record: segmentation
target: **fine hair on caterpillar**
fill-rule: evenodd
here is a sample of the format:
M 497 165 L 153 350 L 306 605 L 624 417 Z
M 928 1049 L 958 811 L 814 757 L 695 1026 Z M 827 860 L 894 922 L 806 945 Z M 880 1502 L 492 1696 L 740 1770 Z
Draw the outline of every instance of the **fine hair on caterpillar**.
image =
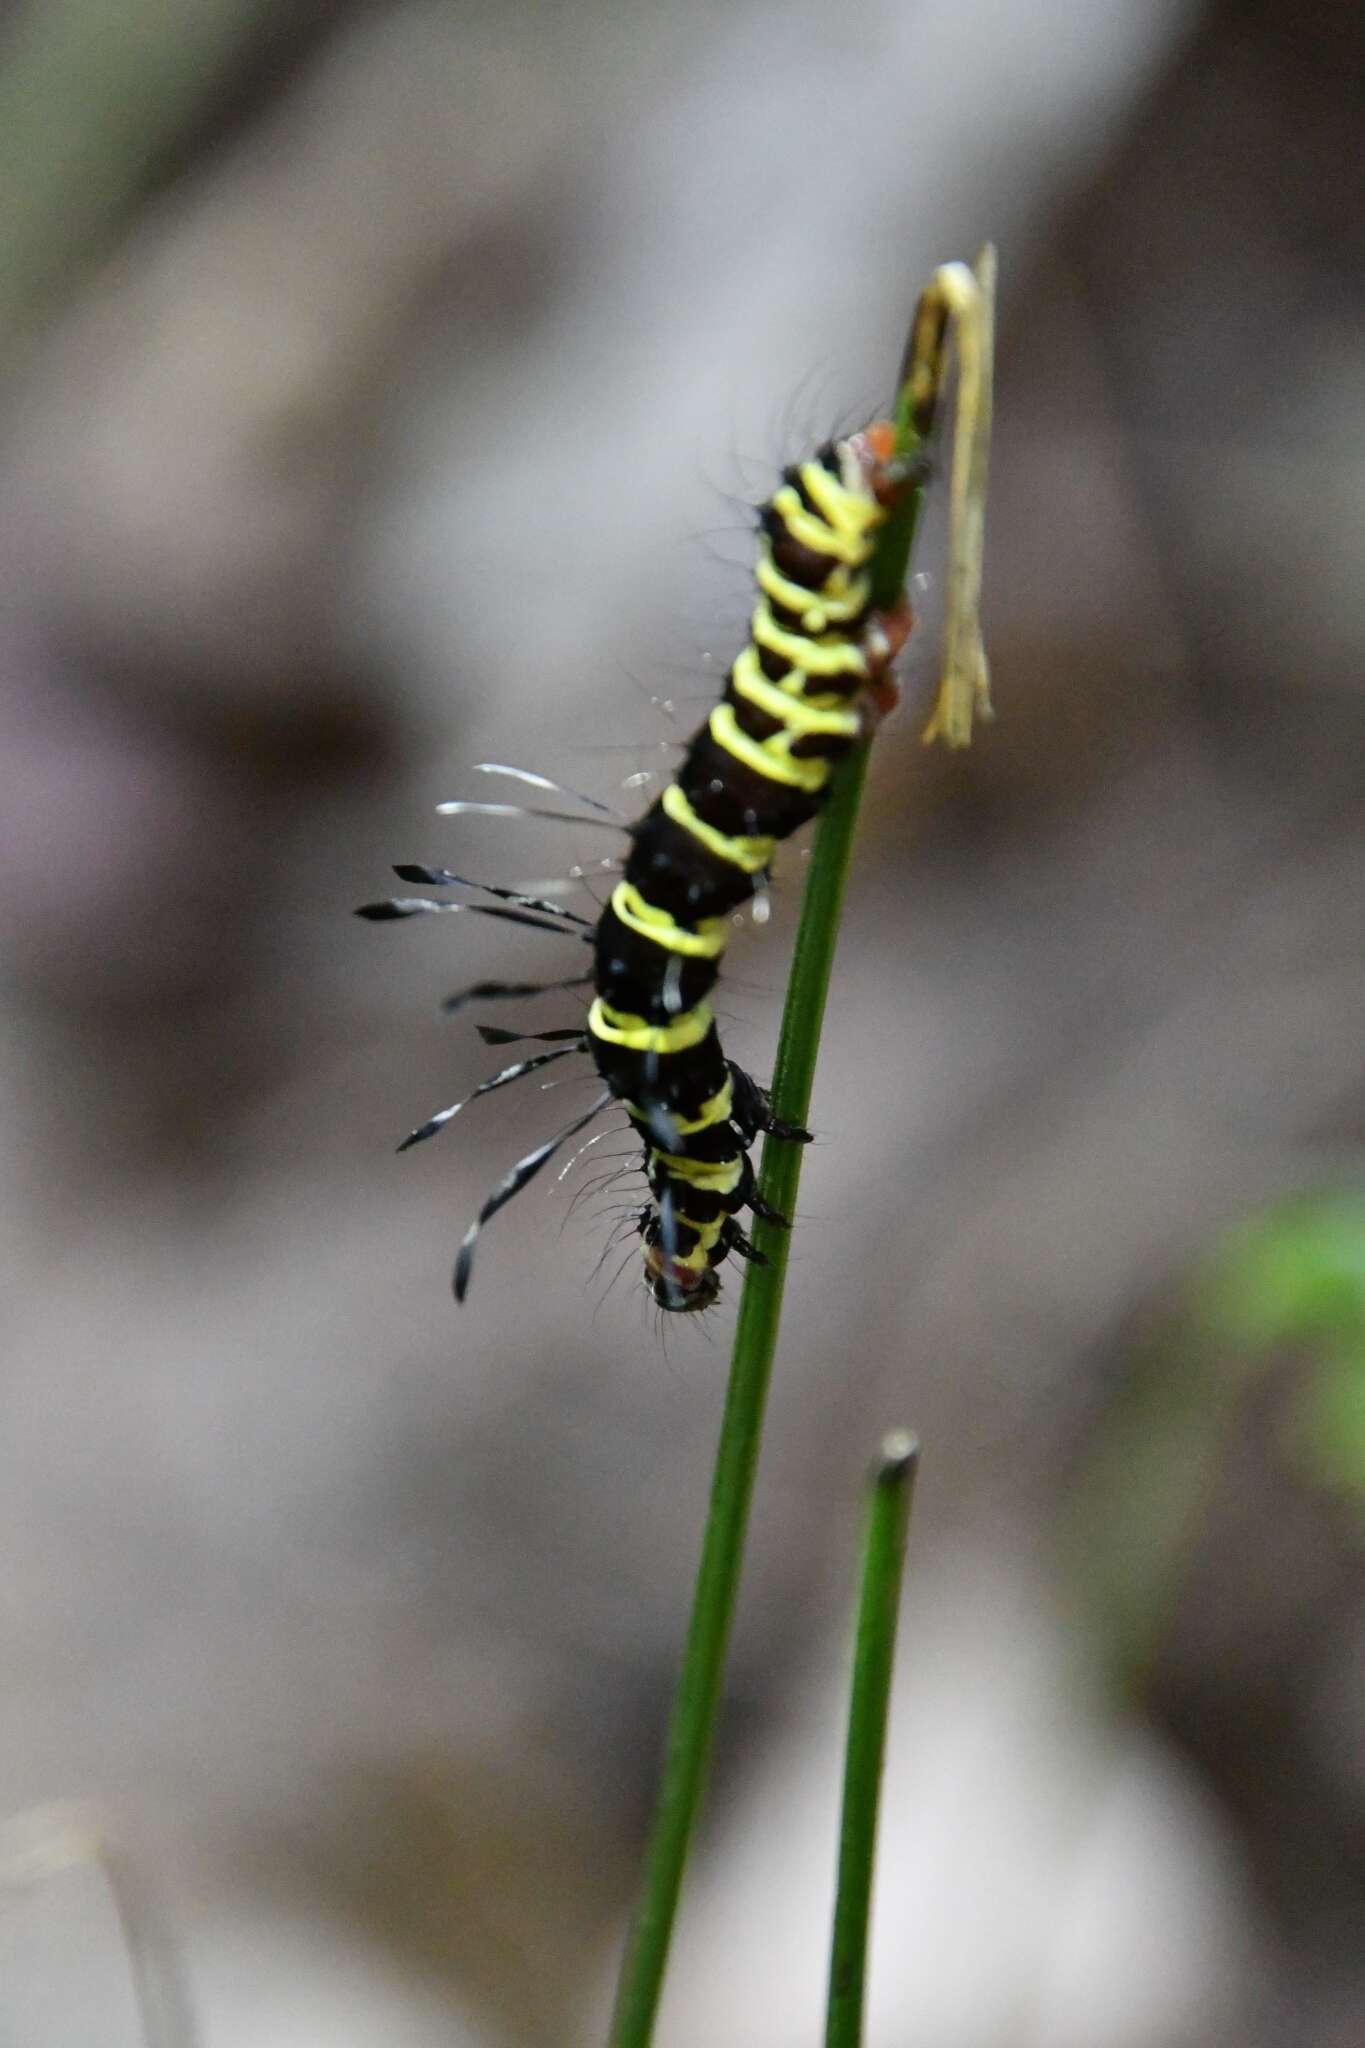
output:
M 776 1115 L 764 1089 L 723 1050 L 711 1000 L 737 912 L 765 898 L 777 847 L 820 813 L 837 766 L 896 704 L 891 668 L 913 625 L 904 593 L 878 607 L 870 575 L 880 540 L 930 477 L 933 439 L 954 343 L 958 365 L 942 680 L 924 737 L 960 747 L 990 706 L 978 614 L 991 395 L 994 253 L 984 250 L 974 270 L 954 263 L 937 270 L 919 300 L 903 360 L 894 415 L 824 441 L 808 458 L 789 464 L 757 515 L 758 551 L 747 634 L 716 701 L 642 815 L 633 820 L 532 770 L 486 762 L 481 771 L 535 793 L 535 802 L 461 797 L 437 807 L 447 815 L 540 817 L 617 835 L 621 863 L 595 921 L 565 906 L 549 892 L 475 882 L 447 869 L 404 863 L 399 878 L 458 895 L 396 897 L 360 908 L 373 920 L 473 911 L 584 947 L 574 970 L 539 981 L 479 981 L 447 997 L 446 1009 L 581 989 L 589 1006 L 581 1025 L 538 1032 L 479 1026 L 486 1043 L 548 1046 L 521 1056 L 408 1134 L 400 1151 L 432 1137 L 475 1099 L 579 1054 L 590 1058 L 601 1086 L 592 1104 L 511 1167 L 487 1198 L 458 1248 L 453 1291 L 464 1300 L 482 1227 L 613 1104 L 622 1108 L 637 1142 L 648 1195 L 634 1215 L 647 1289 L 661 1312 L 696 1314 L 716 1301 L 726 1260 L 765 1261 L 740 1218 L 790 1226 L 761 1196 L 750 1151 L 759 1133 L 802 1144 L 810 1134 Z

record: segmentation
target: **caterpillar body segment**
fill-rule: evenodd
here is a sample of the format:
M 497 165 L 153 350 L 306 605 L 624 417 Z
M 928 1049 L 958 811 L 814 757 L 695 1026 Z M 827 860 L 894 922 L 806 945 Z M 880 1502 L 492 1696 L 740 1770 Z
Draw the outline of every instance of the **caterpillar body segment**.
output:
M 641 1219 L 647 1285 L 661 1308 L 688 1313 L 708 1307 L 719 1291 L 718 1268 L 732 1252 L 753 1255 L 736 1216 L 757 1196 L 749 1150 L 759 1130 L 774 1128 L 767 1098 L 724 1056 L 706 1000 L 718 974 L 732 913 L 755 895 L 776 845 L 817 813 L 834 766 L 865 733 L 877 709 L 870 691 L 905 634 L 904 622 L 882 623 L 873 612 L 866 569 L 895 491 L 878 453 L 887 440 L 878 427 L 845 441 L 828 443 L 810 460 L 791 469 L 761 515 L 760 601 L 752 616 L 750 638 L 730 671 L 723 699 L 692 742 L 672 782 L 634 829 L 624 875 L 599 923 L 595 940 L 596 1000 L 588 1020 L 589 1047 L 599 1072 L 640 1133 L 651 1200 Z M 673 1124 L 666 1141 L 657 1128 L 661 1109 Z
M 647 1286 L 661 1309 L 689 1314 L 713 1303 L 728 1256 L 763 1262 L 738 1220 L 744 1209 L 772 1224 L 787 1224 L 760 1195 L 749 1153 L 759 1132 L 802 1143 L 810 1134 L 775 1117 L 765 1091 L 723 1052 L 710 1002 L 736 912 L 753 900 L 758 920 L 776 847 L 820 812 L 837 765 L 897 702 L 890 668 L 912 625 L 903 585 L 917 500 L 932 470 L 928 456 L 956 342 L 957 384 L 942 677 L 925 738 L 966 745 L 974 717 L 991 715 L 978 615 L 983 515 L 991 418 L 994 252 L 985 249 L 974 266 L 943 265 L 921 295 L 903 361 L 895 413 L 789 467 L 758 517 L 757 593 L 746 642 L 728 674 L 723 696 L 692 739 L 669 785 L 635 824 L 618 821 L 605 805 L 531 771 L 484 762 L 480 769 L 584 806 L 579 812 L 459 799 L 437 806 L 443 813 L 556 819 L 627 834 L 627 857 L 597 864 L 619 876 L 595 926 L 536 891 L 488 888 L 441 868 L 407 865 L 396 870 L 401 880 L 492 895 L 494 904 L 406 897 L 363 906 L 359 915 L 386 921 L 429 912 L 468 910 L 590 945 L 593 972 L 542 982 L 480 982 L 455 993 L 445 1007 L 591 984 L 594 993 L 582 1031 L 519 1034 L 484 1027 L 487 1042 L 572 1040 L 507 1068 L 412 1132 L 400 1150 L 434 1135 L 469 1102 L 581 1049 L 589 1052 L 605 1090 L 588 1111 L 514 1165 L 492 1192 L 460 1246 L 454 1292 L 464 1299 L 480 1228 L 606 1107 L 619 1103 L 639 1137 L 649 1197 L 636 1216 Z

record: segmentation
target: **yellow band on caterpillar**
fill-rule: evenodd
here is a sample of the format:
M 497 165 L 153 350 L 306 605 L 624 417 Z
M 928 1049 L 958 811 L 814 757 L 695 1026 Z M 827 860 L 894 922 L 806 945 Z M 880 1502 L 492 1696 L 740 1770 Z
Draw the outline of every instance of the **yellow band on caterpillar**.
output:
M 718 1221 L 709 1241 L 703 1238 L 689 1253 L 676 1252 L 668 1258 L 667 1263 L 670 1267 L 700 1273 L 710 1265 L 709 1253 L 720 1233 L 723 1218 Z
M 720 1237 L 726 1218 L 723 1214 L 705 1224 L 689 1224 L 698 1234 L 698 1242 L 688 1254 L 675 1258 L 674 1264 L 686 1264 L 689 1268 L 698 1269 L 705 1264 L 709 1264 L 709 1254 Z M 679 1222 L 687 1220 L 680 1216 Z
M 718 1194 L 731 1194 L 741 1183 L 746 1157 L 742 1154 L 729 1161 L 712 1162 L 696 1160 L 663 1152 L 650 1147 L 650 1165 L 663 1168 L 669 1177 L 699 1189 Z
M 698 816 L 679 784 L 672 783 L 665 789 L 661 802 L 664 811 L 672 821 L 687 831 L 712 853 L 747 873 L 757 873 L 767 868 L 773 858 L 776 842 L 770 837 L 748 837 L 723 834 Z
M 632 883 L 622 880 L 611 894 L 611 907 L 619 921 L 629 929 L 676 954 L 688 957 L 715 959 L 723 953 L 729 936 L 727 919 L 717 917 L 701 920 L 695 931 L 682 926 L 666 911 L 650 904 Z
M 756 773 L 785 786 L 798 788 L 812 795 L 823 789 L 831 771 L 830 764 L 825 760 L 793 758 L 788 751 L 792 735 L 782 733 L 763 743 L 755 741 L 739 727 L 731 705 L 722 701 L 711 713 L 708 724 L 712 739 L 736 759 Z
M 677 1213 L 677 1222 L 697 1232 L 708 1247 L 716 1241 L 727 1219 L 726 1212 L 723 1211 L 714 1218 L 703 1221 L 692 1218 L 681 1212 Z
M 817 593 L 785 577 L 774 562 L 770 543 L 765 542 L 755 572 L 759 587 L 771 601 L 796 614 L 805 633 L 818 634 L 856 618 L 865 610 L 870 600 L 870 581 L 864 576 L 852 576 L 841 566 L 832 571 Z
M 821 555 L 830 557 L 854 569 L 861 569 L 871 555 L 873 543 L 868 534 L 842 532 L 807 511 L 795 487 L 783 484 L 771 499 L 772 508 L 795 541 Z
M 695 1269 L 707 1260 L 706 1256 L 718 1240 L 728 1218 L 723 1212 L 716 1217 L 703 1222 L 697 1221 L 679 1213 L 676 1221 L 697 1233 L 698 1242 L 690 1252 L 673 1254 L 671 1264 Z
M 866 536 L 879 528 L 885 521 L 886 511 L 869 490 L 853 491 L 819 462 L 811 461 L 801 465 L 799 473 L 805 492 L 829 526 L 838 532 Z
M 765 649 L 781 656 L 806 675 L 817 677 L 850 676 L 864 679 L 869 672 L 862 648 L 856 641 L 844 638 L 817 640 L 787 632 L 777 624 L 767 603 L 763 602 L 754 611 L 751 622 L 752 638 Z
M 729 1119 L 733 1103 L 733 1083 L 728 1075 L 721 1089 L 703 1103 L 695 1116 L 690 1118 L 682 1117 L 670 1110 L 667 1114 L 674 1128 L 682 1135 L 691 1135 Z M 630 1115 L 647 1126 L 650 1121 L 649 1114 L 628 1100 L 624 1105 Z
M 712 1028 L 713 1012 L 705 1001 L 662 1026 L 652 1025 L 636 1014 L 616 1011 L 598 996 L 591 1005 L 586 1027 L 593 1037 L 630 1051 L 667 1055 L 682 1052 L 701 1042 Z
M 835 709 L 819 709 L 808 700 L 788 692 L 762 675 L 754 648 L 750 645 L 743 650 L 732 671 L 732 686 L 744 697 L 770 716 L 781 721 L 792 737 L 821 735 L 856 739 L 862 733 L 863 721 L 858 710 L 847 706 Z

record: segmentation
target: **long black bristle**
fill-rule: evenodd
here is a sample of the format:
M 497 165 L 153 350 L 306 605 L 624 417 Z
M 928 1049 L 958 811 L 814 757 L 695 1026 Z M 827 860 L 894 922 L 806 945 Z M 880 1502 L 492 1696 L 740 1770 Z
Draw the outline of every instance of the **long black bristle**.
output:
M 460 1245 L 453 1275 L 453 1290 L 457 1301 L 463 1302 L 467 1293 L 477 1239 L 481 1230 L 489 1220 L 533 1179 L 564 1144 L 584 1128 L 615 1099 L 608 1091 L 600 1096 L 587 1112 L 572 1122 L 554 1137 L 523 1157 L 503 1178 L 483 1205 Z
M 505 1029 L 479 1024 L 475 1027 L 483 1042 L 491 1046 L 530 1042 L 550 1043 L 571 1041 L 580 1048 L 586 1048 L 587 1041 L 582 1026 L 553 1029 L 542 1033 L 518 1033 Z
M 427 886 L 471 888 L 518 906 L 539 911 L 560 921 L 591 929 L 591 921 L 546 898 L 516 890 L 478 882 L 461 876 L 449 870 L 412 863 L 394 865 L 394 873 L 401 879 L 417 882 Z
M 536 983 L 518 982 L 480 981 L 456 992 L 442 1001 L 441 1008 L 448 1014 L 454 1014 L 475 1001 L 513 1000 L 541 993 L 586 987 L 592 984 L 593 977 L 589 975 Z
M 534 1056 L 518 1062 L 478 1085 L 471 1093 L 429 1119 L 410 1133 L 396 1148 L 400 1153 L 432 1137 L 473 1100 L 511 1083 L 570 1053 L 574 1048 L 562 1047 L 555 1051 Z

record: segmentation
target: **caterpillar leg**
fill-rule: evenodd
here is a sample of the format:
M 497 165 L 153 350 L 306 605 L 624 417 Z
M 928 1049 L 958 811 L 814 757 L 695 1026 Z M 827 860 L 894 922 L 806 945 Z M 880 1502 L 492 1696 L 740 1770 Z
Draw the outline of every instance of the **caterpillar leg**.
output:
M 743 1069 L 734 1061 L 726 1061 L 733 1092 L 732 1119 L 749 1143 L 760 1132 L 793 1142 L 806 1143 L 811 1141 L 812 1134 L 800 1127 L 773 1116 L 769 1094 Z
M 806 1144 L 813 1141 L 813 1134 L 805 1128 L 774 1117 L 770 1113 L 766 1121 L 759 1126 L 760 1130 L 779 1139 L 795 1143 Z
M 862 640 L 870 674 L 865 694 L 865 715 L 867 730 L 872 731 L 899 707 L 901 693 L 900 686 L 893 672 L 893 665 L 910 638 L 915 626 L 915 615 L 908 599 L 903 596 L 892 610 L 874 613 Z
M 974 715 L 990 718 L 989 677 L 979 624 L 984 518 L 992 411 L 995 274 L 995 251 L 988 244 L 978 255 L 974 269 L 958 262 L 936 270 L 919 301 L 901 372 L 901 404 L 908 408 L 909 423 L 922 440 L 931 433 L 949 367 L 951 342 L 956 341 L 958 382 L 950 488 L 949 539 L 942 678 L 933 713 L 922 737 L 927 744 L 940 737 L 952 748 L 969 743 Z
M 748 1197 L 748 1205 L 755 1216 L 773 1226 L 786 1230 L 792 1229 L 792 1220 L 773 1207 L 754 1186 Z
M 747 1262 L 755 1265 L 764 1266 L 769 1263 L 768 1257 L 755 1246 L 735 1221 L 731 1218 L 725 1236 L 725 1245 L 727 1252 L 732 1251 Z

